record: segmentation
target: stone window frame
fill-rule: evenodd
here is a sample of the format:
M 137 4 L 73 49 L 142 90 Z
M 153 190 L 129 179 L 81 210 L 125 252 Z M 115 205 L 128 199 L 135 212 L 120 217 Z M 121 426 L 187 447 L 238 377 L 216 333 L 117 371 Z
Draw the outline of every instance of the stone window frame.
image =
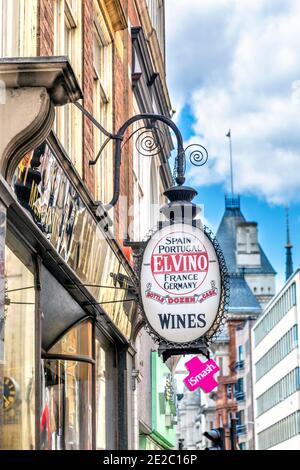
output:
M 93 96 L 93 114 L 96 120 L 101 123 L 106 130 L 112 131 L 113 127 L 113 63 L 113 32 L 109 30 L 106 25 L 104 16 L 101 11 L 98 2 L 94 2 L 94 21 L 93 38 L 94 44 L 93 49 L 94 53 L 93 60 L 94 85 Z M 110 142 L 103 151 L 100 158 L 95 167 L 95 198 L 103 202 L 107 202 L 112 198 L 113 176 L 113 144 Z M 96 157 L 106 137 L 96 129 L 94 131 L 94 157 Z M 97 45 L 99 48 L 99 58 L 101 62 L 98 65 L 95 60 L 96 56 L 95 51 Z

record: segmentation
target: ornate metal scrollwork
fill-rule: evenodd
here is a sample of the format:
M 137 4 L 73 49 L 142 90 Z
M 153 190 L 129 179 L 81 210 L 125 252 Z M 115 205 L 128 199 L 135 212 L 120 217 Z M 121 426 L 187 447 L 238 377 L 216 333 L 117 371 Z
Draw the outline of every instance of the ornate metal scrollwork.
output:
M 162 131 L 157 127 L 150 128 L 140 128 L 135 141 L 135 146 L 138 153 L 143 156 L 148 156 L 153 157 L 161 153 L 163 150 L 164 141 L 165 137 Z
M 206 148 L 199 144 L 192 144 L 185 148 L 185 153 L 189 160 L 192 165 L 197 166 L 202 166 L 207 162 L 208 158 L 208 153 L 206 149 Z
M 135 148 L 140 155 L 148 157 L 154 157 L 158 155 L 164 151 L 165 135 L 159 127 L 152 125 L 147 125 L 139 128 L 133 131 L 125 140 L 122 145 L 122 149 L 127 143 L 130 139 L 133 139 Z
M 124 146 L 130 138 L 137 133 L 136 147 L 139 154 L 149 156 L 154 156 L 163 151 L 165 137 L 163 132 L 158 125 L 158 123 L 168 126 L 174 133 L 175 139 L 177 143 L 177 154 L 175 157 L 175 166 L 173 176 L 174 183 L 181 187 L 185 182 L 186 151 L 189 153 L 189 159 L 192 164 L 197 166 L 201 166 L 205 164 L 208 158 L 207 150 L 202 146 L 197 144 L 188 146 L 185 151 L 183 144 L 183 138 L 181 133 L 177 126 L 169 117 L 159 114 L 149 113 L 139 114 L 128 119 L 120 128 L 116 134 L 110 133 L 78 102 L 74 102 L 74 105 L 80 109 L 83 113 L 106 137 L 95 159 L 89 162 L 90 165 L 95 165 L 107 144 L 112 140 L 114 143 L 114 161 L 115 167 L 114 172 L 113 195 L 110 203 L 103 205 L 106 210 L 111 209 L 117 202 L 119 197 L 121 154 Z M 130 134 L 126 140 L 125 135 L 128 128 L 139 121 L 142 121 L 144 125 Z

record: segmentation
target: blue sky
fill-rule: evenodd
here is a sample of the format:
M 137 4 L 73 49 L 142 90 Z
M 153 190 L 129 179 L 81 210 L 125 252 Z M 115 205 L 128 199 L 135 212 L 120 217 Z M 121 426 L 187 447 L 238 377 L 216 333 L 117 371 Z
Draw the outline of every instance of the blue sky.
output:
M 186 0 L 166 0 L 167 62 L 167 79 L 173 106 L 176 110 L 175 118 L 187 143 L 200 143 L 208 149 L 209 160 L 205 167 L 187 167 L 187 183 L 196 187 L 199 193 L 197 202 L 204 204 L 205 216 L 214 231 L 218 228 L 224 209 L 224 193 L 229 191 L 230 178 L 227 130 L 232 129 L 234 169 L 234 183 L 236 190 L 241 196 L 241 208 L 247 220 L 258 222 L 260 242 L 277 272 L 277 290 L 281 287 L 284 278 L 285 262 L 285 206 L 289 205 L 294 268 L 300 267 L 300 156 L 300 63 L 299 59 L 300 41 L 299 28 L 300 4 L 298 0 Z

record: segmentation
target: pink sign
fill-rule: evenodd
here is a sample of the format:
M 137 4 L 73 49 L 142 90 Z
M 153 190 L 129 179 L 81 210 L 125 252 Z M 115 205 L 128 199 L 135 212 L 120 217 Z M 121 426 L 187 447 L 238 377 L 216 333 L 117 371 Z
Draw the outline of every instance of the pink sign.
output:
M 218 383 L 213 376 L 220 370 L 217 364 L 213 359 L 203 362 L 196 356 L 190 360 L 185 364 L 186 368 L 191 372 L 184 380 L 185 385 L 187 386 L 190 391 L 193 391 L 200 387 L 202 388 L 204 392 L 209 393 L 217 387 Z

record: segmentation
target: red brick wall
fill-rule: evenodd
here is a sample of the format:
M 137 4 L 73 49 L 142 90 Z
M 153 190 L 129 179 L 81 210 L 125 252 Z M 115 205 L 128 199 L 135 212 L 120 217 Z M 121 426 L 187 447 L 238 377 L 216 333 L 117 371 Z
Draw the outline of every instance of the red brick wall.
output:
M 83 105 L 92 115 L 93 113 L 93 44 L 93 0 L 86 0 L 82 2 L 83 48 L 83 75 L 83 92 L 84 96 Z M 87 186 L 93 195 L 95 194 L 95 189 L 94 172 L 93 167 L 89 165 L 89 161 L 94 159 L 93 140 L 93 125 L 90 120 L 84 117 L 83 124 L 83 178 Z
M 234 368 L 236 360 L 236 329 L 240 321 L 229 320 L 228 323 L 229 345 L 229 371 L 228 375 L 218 376 L 218 385 L 216 407 L 216 427 L 225 427 L 225 434 L 226 450 L 230 450 L 231 446 L 230 439 L 230 430 L 229 413 L 231 412 L 233 416 L 237 410 L 237 404 L 235 398 L 228 399 L 227 394 L 227 384 L 235 384 L 236 380 L 236 374 Z
M 131 32 L 129 29 L 120 32 L 122 38 L 124 50 L 123 64 L 115 47 L 114 53 L 114 131 L 116 132 L 125 121 L 134 115 L 133 104 L 133 94 L 131 78 L 128 73 L 128 63 L 131 68 L 132 58 L 132 51 Z M 131 139 L 124 147 L 122 151 L 122 161 L 120 177 L 120 196 L 126 195 L 127 199 L 127 219 L 118 204 L 115 211 L 115 215 L 118 237 L 122 244 L 122 236 L 125 227 L 131 224 L 133 220 L 133 204 L 134 198 L 133 183 L 133 150 Z M 122 5 L 127 18 L 129 18 L 129 23 L 136 26 L 140 24 L 134 4 L 134 0 L 123 0 Z M 128 133 L 133 129 L 128 128 Z
M 113 52 L 113 124 L 114 132 L 117 132 L 127 118 L 128 112 L 126 108 L 125 87 L 125 78 L 124 67 L 120 58 L 116 47 L 114 47 Z M 125 166 L 127 156 L 126 153 L 127 147 L 122 149 L 122 160 L 120 178 L 120 196 L 124 196 L 127 192 L 126 164 Z M 115 213 L 116 233 L 120 242 L 121 242 L 125 222 L 124 214 L 119 213 L 121 212 L 119 202 L 115 208 Z M 121 33 L 123 45 L 125 48 L 127 39 L 127 32 L 123 32 Z M 125 50 L 124 52 L 124 62 L 125 60 Z
M 133 96 L 131 80 L 128 74 L 128 63 L 131 67 L 131 35 L 128 29 L 120 32 L 124 47 L 123 63 L 115 46 L 113 50 L 113 124 L 115 133 L 125 121 L 134 114 L 133 107 Z M 83 104 L 86 109 L 93 114 L 93 0 L 83 0 L 82 5 L 82 18 L 83 64 L 82 77 L 84 98 Z M 54 12 L 52 0 L 39 0 L 38 13 L 38 55 L 54 55 Z M 83 179 L 94 196 L 94 183 L 95 185 L 94 170 L 88 163 L 94 158 L 93 141 L 93 124 L 85 117 L 83 123 Z M 120 180 L 120 195 L 127 195 L 127 212 L 133 204 L 133 171 L 132 144 L 130 141 L 122 150 L 122 162 Z M 139 21 L 133 0 L 123 0 L 122 4 L 126 15 L 132 25 L 138 25 Z M 123 225 L 117 233 L 122 234 L 127 224 L 131 222 L 132 217 L 128 220 L 117 205 L 115 212 L 116 226 Z M 118 238 L 122 242 L 122 235 Z
M 140 26 L 140 22 L 135 5 L 135 0 L 129 0 L 128 3 L 128 15 L 130 19 L 131 24 L 134 26 Z
M 54 54 L 54 17 L 53 0 L 39 0 L 38 4 L 37 39 L 37 55 L 42 56 L 50 56 Z

